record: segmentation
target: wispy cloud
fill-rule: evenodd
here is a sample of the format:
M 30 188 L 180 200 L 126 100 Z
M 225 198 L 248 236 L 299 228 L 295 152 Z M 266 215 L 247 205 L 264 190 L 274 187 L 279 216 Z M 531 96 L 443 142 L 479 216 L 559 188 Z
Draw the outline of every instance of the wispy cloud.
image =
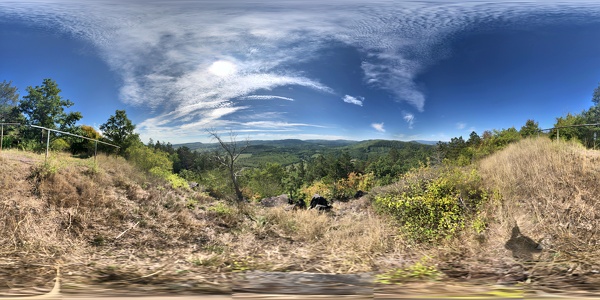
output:
M 466 128 L 466 126 L 467 124 L 462 122 L 458 122 L 457 124 L 456 122 L 456 127 L 458 130 L 462 130 L 462 129 Z
M 361 106 L 363 105 L 364 97 L 355 97 L 348 95 L 346 95 L 342 98 L 344 102 L 356 105 Z
M 409 129 L 413 129 L 413 125 L 415 120 L 415 118 L 414 114 L 406 112 L 403 112 L 403 118 L 408 124 Z
M 317 9 L 315 1 L 254 1 L 250 4 L 240 1 L 170 1 L 112 0 L 94 1 L 72 0 L 0 1 L 0 20 L 19 19 L 26 23 L 58 30 L 91 42 L 99 54 L 121 78 L 120 98 L 125 103 L 150 108 L 151 115 L 137 127 L 143 135 L 158 133 L 169 138 L 179 132 L 183 122 L 189 129 L 231 124 L 235 115 L 253 108 L 254 104 L 237 100 L 266 100 L 254 94 L 289 86 L 302 87 L 317 93 L 334 93 L 332 89 L 294 67 L 315 57 L 323 49 L 331 46 L 333 40 L 358 50 L 364 58 L 360 66 L 364 74 L 364 81 L 369 87 L 389 92 L 395 101 L 408 104 L 421 113 L 426 110 L 426 89 L 415 82 L 415 78 L 436 62 L 450 54 L 447 41 L 459 31 L 499 22 L 503 26 L 517 28 L 523 24 L 541 26 L 553 21 L 547 15 L 560 16 L 566 13 L 583 22 L 600 19 L 600 3 L 591 0 L 569 1 L 560 0 L 536 1 L 398 1 L 340 0 L 320 3 Z M 344 101 L 361 106 L 364 99 L 345 95 Z M 415 115 L 405 114 L 404 119 L 412 129 Z M 290 100 L 281 95 L 269 99 Z
M 254 122 L 247 122 L 242 124 L 242 125 L 250 127 L 272 128 L 299 127 L 309 127 L 326 128 L 325 126 L 309 124 L 301 123 L 290 123 L 286 122 L 268 121 L 256 121 Z
M 383 122 L 381 123 L 372 123 L 371 125 L 376 131 L 381 132 L 382 132 L 382 133 L 386 131 L 384 128 L 384 124 Z
M 240 98 L 240 99 L 245 100 L 271 100 L 276 99 L 290 101 L 294 101 L 294 99 L 292 98 L 280 96 L 268 95 L 248 95 L 250 96 L 245 96 Z

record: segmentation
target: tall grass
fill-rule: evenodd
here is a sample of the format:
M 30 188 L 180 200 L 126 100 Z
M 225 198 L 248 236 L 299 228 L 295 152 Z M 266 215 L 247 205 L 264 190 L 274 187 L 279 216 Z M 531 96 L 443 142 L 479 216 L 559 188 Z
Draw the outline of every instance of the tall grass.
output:
M 498 248 L 510 235 L 511 228 L 518 225 L 523 233 L 542 243 L 545 250 L 537 261 L 546 266 L 552 264 L 553 268 L 544 268 L 548 272 L 560 272 L 579 275 L 585 274 L 600 268 L 600 185 L 600 152 L 586 149 L 578 143 L 552 141 L 546 138 L 524 139 L 508 147 L 504 150 L 481 161 L 480 166 L 481 176 L 488 185 L 499 190 L 503 197 L 502 203 L 490 208 L 490 215 L 496 219 L 490 233 Z

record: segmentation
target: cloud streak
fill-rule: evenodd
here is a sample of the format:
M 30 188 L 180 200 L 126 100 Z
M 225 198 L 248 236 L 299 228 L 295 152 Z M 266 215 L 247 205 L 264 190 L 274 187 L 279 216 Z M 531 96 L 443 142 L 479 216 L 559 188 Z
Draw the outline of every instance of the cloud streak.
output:
M 242 100 L 294 100 L 283 96 L 255 95 L 284 87 L 302 88 L 314 93 L 344 95 L 345 91 L 336 91 L 294 67 L 298 63 L 308 61 L 333 41 L 355 48 L 365 57 L 359 67 L 363 72 L 363 81 L 368 87 L 388 92 L 396 102 L 409 105 L 420 112 L 426 111 L 426 90 L 415 79 L 430 66 L 450 54 L 446 42 L 459 32 L 465 30 L 484 30 L 489 23 L 516 28 L 523 24 L 542 26 L 566 15 L 575 16 L 574 20 L 599 19 L 600 5 L 595 1 L 493 1 L 429 2 L 336 0 L 325 3 L 313 1 L 256 1 L 251 4 L 231 1 L 223 2 L 114 0 L 94 1 L 59 0 L 47 1 L 38 0 L 0 3 L 0 19 L 18 19 L 22 22 L 59 30 L 90 42 L 95 46 L 98 53 L 121 79 L 120 97 L 124 103 L 150 108 L 152 115 L 138 126 L 143 135 L 157 134 L 157 138 L 170 137 L 186 129 L 220 126 L 237 126 L 233 116 L 251 109 L 254 105 Z M 364 99 L 345 94 L 344 102 L 362 106 Z M 415 118 L 414 114 L 404 114 L 403 118 L 412 129 Z
M 408 123 L 408 127 L 409 129 L 413 129 L 413 125 L 415 120 L 415 118 L 414 114 L 406 112 L 403 112 L 403 119 Z
M 276 99 L 290 101 L 294 101 L 294 99 L 292 98 L 280 96 L 270 95 L 248 95 L 250 96 L 245 96 L 240 98 L 240 99 L 245 100 L 272 100 Z
M 364 97 L 355 97 L 348 95 L 346 95 L 342 98 L 345 103 L 355 104 L 353 105 L 363 106 Z

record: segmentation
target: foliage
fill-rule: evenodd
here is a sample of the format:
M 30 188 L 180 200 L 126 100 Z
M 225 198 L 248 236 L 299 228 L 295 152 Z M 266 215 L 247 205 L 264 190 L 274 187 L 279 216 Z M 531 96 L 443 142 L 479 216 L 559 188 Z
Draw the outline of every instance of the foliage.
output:
M 172 172 L 172 163 L 169 159 L 167 153 L 149 148 L 143 145 L 138 145 L 127 149 L 126 154 L 127 159 L 134 164 L 134 165 L 147 172 L 149 172 L 154 169 L 154 172 L 164 171 L 168 172 Z
M 119 146 L 121 153 L 125 153 L 129 147 L 135 146 L 142 143 L 141 142 L 138 134 L 134 133 L 136 127 L 127 116 L 125 110 L 116 110 L 115 115 L 110 116 L 106 123 L 100 125 L 100 129 L 108 140 L 108 142 Z
M 27 118 L 28 123 L 52 129 L 60 129 L 64 131 L 73 127 L 82 117 L 81 112 L 65 112 L 65 109 L 70 107 L 74 104 L 71 100 L 64 99 L 59 95 L 61 91 L 55 81 L 51 79 L 44 79 L 41 86 L 31 87 L 27 87 L 28 94 L 24 96 L 19 105 L 19 109 Z
M 375 184 L 375 177 L 373 173 L 361 174 L 352 172 L 345 178 L 340 179 L 335 183 L 331 192 L 333 198 L 337 200 L 347 200 L 352 198 L 359 191 L 370 191 Z
M 481 179 L 475 169 L 465 170 L 454 167 L 448 167 L 438 171 L 425 167 L 410 172 L 403 176 L 400 182 L 396 185 L 397 189 L 380 194 L 375 197 L 375 206 L 381 211 L 391 214 L 401 222 L 403 231 L 412 239 L 423 242 L 431 242 L 441 238 L 450 237 L 464 227 L 466 218 L 476 212 L 481 204 L 489 198 L 488 192 L 482 186 Z
M 533 120 L 529 118 L 526 122 L 526 124 L 522 127 L 521 128 L 519 132 L 522 137 L 528 137 L 537 136 L 540 132 L 539 124 Z
M 243 184 L 247 190 L 251 199 L 256 200 L 271 196 L 279 195 L 284 193 L 285 189 L 283 181 L 286 175 L 286 170 L 280 164 L 274 163 L 267 163 L 267 164 L 258 168 L 247 170 L 244 174 Z
M 154 175 L 164 179 L 168 181 L 172 188 L 180 188 L 189 189 L 188 181 L 181 177 L 176 174 L 174 174 L 168 170 L 157 166 L 158 167 L 153 167 L 149 172 Z
M 50 149 L 54 150 L 55 151 L 65 151 L 69 149 L 70 147 L 69 143 L 64 139 L 62 138 L 59 138 L 52 140 L 50 144 Z
M 78 137 L 69 137 L 71 146 L 72 153 L 77 154 L 84 154 L 88 156 L 92 156 L 96 148 L 96 145 L 94 141 L 80 138 Z M 82 136 L 97 140 L 101 140 L 101 134 L 92 127 L 87 125 L 76 126 L 72 133 Z
M 563 140 L 581 140 L 581 128 L 575 127 L 568 127 L 566 128 L 560 128 L 551 132 L 550 137 L 556 139 L 557 137 Z M 575 115 L 568 113 L 565 117 L 561 117 L 557 118 L 554 127 L 561 127 L 584 124 L 585 120 L 582 115 L 577 114 Z
M 322 180 L 319 180 L 314 182 L 310 185 L 302 189 L 301 192 L 303 194 L 305 198 L 304 199 L 306 203 L 310 203 L 310 201 L 313 195 L 318 194 L 326 198 L 327 199 L 331 199 L 333 196 L 332 190 L 333 190 L 331 185 L 326 183 Z
M 18 102 L 19 98 L 18 89 L 12 85 L 12 81 L 7 81 L 5 80 L 0 83 L 0 122 L 15 121 L 10 119 L 11 115 Z

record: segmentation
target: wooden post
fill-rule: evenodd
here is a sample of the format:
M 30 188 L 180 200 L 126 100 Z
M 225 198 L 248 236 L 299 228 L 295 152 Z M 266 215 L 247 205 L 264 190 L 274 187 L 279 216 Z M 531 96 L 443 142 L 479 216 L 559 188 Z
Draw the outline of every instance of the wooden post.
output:
M 4 125 L 3 123 L 1 127 L 0 142 L 0 151 L 2 151 L 3 145 L 3 125 Z

